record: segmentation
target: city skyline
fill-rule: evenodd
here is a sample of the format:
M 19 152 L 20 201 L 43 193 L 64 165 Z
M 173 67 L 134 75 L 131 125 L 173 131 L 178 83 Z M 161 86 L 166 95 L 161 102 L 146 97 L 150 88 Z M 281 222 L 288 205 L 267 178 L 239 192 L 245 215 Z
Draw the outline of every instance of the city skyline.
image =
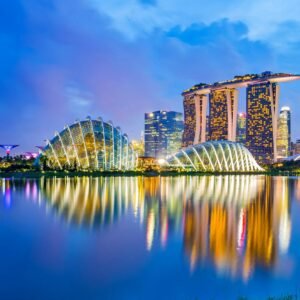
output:
M 299 0 L 216 0 L 212 1 L 180 0 L 0 0 L 0 180 L 1 248 L 0 299 L 117 299 L 227 299 L 298 299 L 300 284 L 299 224 L 300 206 L 300 33 Z
M 217 9 L 210 4 L 205 13 L 199 8 L 199 3 L 176 1 L 132 1 L 114 6 L 117 2 L 104 4 L 99 1 L 91 1 L 74 3 L 70 1 L 43 1 L 42 3 L 21 0 L 1 4 L 1 11 L 3 15 L 1 19 L 1 83 L 2 97 L 0 103 L 0 119 L 8 127 L 0 132 L 1 143 L 16 143 L 21 145 L 16 152 L 33 151 L 35 145 L 39 145 L 57 129 L 53 124 L 59 128 L 90 115 L 94 118 L 102 116 L 105 121 L 117 120 L 117 125 L 124 129 L 132 140 L 138 138 L 143 127 L 143 114 L 148 111 L 165 110 L 183 111 L 180 92 L 198 81 L 213 82 L 232 77 L 238 74 L 259 73 L 265 70 L 280 72 L 299 73 L 300 65 L 296 49 L 299 37 L 290 33 L 297 31 L 299 17 L 280 3 L 274 5 L 252 1 L 245 10 L 245 4 L 239 3 L 225 5 L 220 1 Z M 290 106 L 293 112 L 292 123 L 296 121 L 300 111 L 297 104 L 300 96 L 299 83 L 281 84 L 281 105 Z M 266 9 L 277 18 L 275 23 L 261 13 Z M 296 126 L 292 138 L 294 140 L 300 137 L 300 130 Z M 244 13 L 249 10 L 253 12 L 252 18 Z M 238 111 L 244 111 L 244 107 L 238 107 Z M 223 18 L 225 10 L 227 19 Z M 134 111 L 135 118 L 130 117 Z
M 237 129 L 239 125 L 238 105 L 242 88 L 246 89 L 246 120 L 245 145 L 254 156 L 259 163 L 268 164 L 276 162 L 278 158 L 277 151 L 277 135 L 279 119 L 280 91 L 280 83 L 299 80 L 300 76 L 295 74 L 281 73 L 274 73 L 269 71 L 265 71 L 260 74 L 249 74 L 234 76 L 234 78 L 210 84 L 204 83 L 200 83 L 182 91 L 185 121 L 185 125 L 183 137 L 183 146 L 186 147 L 209 141 L 219 141 L 226 140 L 235 142 L 238 139 L 237 134 Z

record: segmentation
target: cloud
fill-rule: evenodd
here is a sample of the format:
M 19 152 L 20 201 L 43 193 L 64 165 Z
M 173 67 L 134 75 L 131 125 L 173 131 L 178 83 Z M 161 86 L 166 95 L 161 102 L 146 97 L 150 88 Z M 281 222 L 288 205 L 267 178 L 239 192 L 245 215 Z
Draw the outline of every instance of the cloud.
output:
M 158 28 L 168 31 L 172 28 L 178 25 L 185 29 L 193 24 L 205 23 L 207 25 L 220 20 L 226 18 L 232 22 L 241 22 L 248 27 L 247 37 L 254 41 L 261 40 L 272 43 L 277 41 L 271 38 L 279 31 L 282 25 L 288 22 L 300 22 L 300 16 L 296 8 L 299 6 L 298 0 L 288 0 L 284 1 L 278 0 L 251 0 L 239 1 L 235 0 L 225 1 L 221 0 L 209 1 L 179 0 L 157 0 L 154 6 L 149 7 L 142 5 L 143 1 L 135 0 L 130 0 L 125 2 L 120 0 L 105 1 L 97 0 L 90 0 L 89 3 L 97 10 L 107 15 L 112 19 L 114 28 L 118 29 L 127 36 L 131 38 L 154 31 Z M 280 38 L 285 40 L 285 35 Z
M 291 53 L 291 48 L 284 49 L 279 54 L 267 41 L 249 38 L 252 30 L 244 21 L 221 17 L 236 4 L 235 0 L 229 3 L 209 4 L 205 10 L 197 1 L 185 0 L 184 9 L 179 9 L 180 0 L 173 0 L 173 7 L 168 0 L 146 1 L 131 0 L 125 1 L 88 1 L 56 0 L 48 1 L 20 0 L 6 5 L 0 4 L 0 9 L 5 10 L 6 20 L 0 20 L 0 70 L 0 86 L 2 93 L 0 104 L 0 116 L 3 124 L 11 124 L 0 132 L 0 139 L 4 142 L 22 144 L 24 150 L 31 150 L 34 144 L 41 144 L 44 139 L 52 137 L 54 131 L 62 129 L 64 125 L 87 116 L 97 117 L 101 116 L 105 120 L 111 120 L 131 137 L 138 137 L 143 129 L 143 120 L 144 112 L 162 109 L 182 110 L 181 91 L 198 82 L 213 82 L 226 79 L 238 74 L 258 72 L 268 69 L 276 71 L 285 71 L 296 70 L 300 64 L 296 51 L 292 52 L 293 61 L 287 57 L 285 53 Z M 288 27 L 299 23 L 286 23 L 281 29 L 291 45 L 297 37 L 288 32 Z M 297 87 L 289 97 L 297 96 Z M 223 9 L 223 14 L 218 16 L 215 11 Z
M 241 22 L 231 22 L 227 19 L 223 19 L 216 22 L 206 25 L 203 23 L 195 23 L 186 28 L 182 28 L 179 26 L 169 29 L 168 36 L 177 38 L 188 44 L 193 45 L 199 45 L 216 44 L 220 42 L 235 42 L 245 38 L 247 36 L 248 30 L 247 26 Z

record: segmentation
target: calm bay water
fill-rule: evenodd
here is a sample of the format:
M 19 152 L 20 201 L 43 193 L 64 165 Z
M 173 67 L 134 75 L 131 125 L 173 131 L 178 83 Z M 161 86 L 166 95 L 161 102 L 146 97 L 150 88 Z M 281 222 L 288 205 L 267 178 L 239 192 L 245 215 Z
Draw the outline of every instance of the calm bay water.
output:
M 251 299 L 264 299 L 269 296 L 300 293 L 300 178 L 292 177 L 243 176 L 167 177 L 124 177 L 24 180 L 1 180 L 0 239 L 0 299 L 237 299 L 243 295 Z

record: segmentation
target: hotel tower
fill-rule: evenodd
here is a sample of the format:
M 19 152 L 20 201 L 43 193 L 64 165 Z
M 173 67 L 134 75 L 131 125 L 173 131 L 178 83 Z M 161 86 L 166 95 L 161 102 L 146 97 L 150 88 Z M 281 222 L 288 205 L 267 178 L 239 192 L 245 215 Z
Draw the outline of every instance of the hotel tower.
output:
M 237 141 L 237 127 L 238 89 L 242 88 L 246 88 L 246 104 L 247 110 L 246 114 L 247 118 L 246 123 L 246 137 L 245 144 L 258 162 L 264 164 L 269 164 L 275 162 L 277 158 L 277 139 L 278 117 L 279 93 L 279 83 L 289 81 L 300 79 L 300 75 L 281 73 L 264 72 L 260 74 L 249 74 L 242 76 L 236 76 L 232 79 L 212 84 L 201 83 L 183 92 L 184 119 L 183 147 L 186 147 L 207 141 L 214 140 L 222 140 Z

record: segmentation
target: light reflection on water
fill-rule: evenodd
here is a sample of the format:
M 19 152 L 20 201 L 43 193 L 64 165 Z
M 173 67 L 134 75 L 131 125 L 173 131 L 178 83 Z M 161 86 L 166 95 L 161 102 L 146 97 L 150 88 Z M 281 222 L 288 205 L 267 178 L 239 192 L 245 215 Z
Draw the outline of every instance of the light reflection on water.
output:
M 287 177 L 276 177 L 244 175 L 240 176 L 207 176 L 199 177 L 193 176 L 171 177 L 126 177 L 49 179 L 17 181 L 1 180 L 4 203 L 7 207 L 11 207 L 11 194 L 17 192 L 41 205 L 41 209 L 56 215 L 65 223 L 78 229 L 105 230 L 106 226 L 116 224 L 125 216 L 132 216 L 136 221 L 137 226 L 142 225 L 144 229 L 144 248 L 151 252 L 155 242 L 162 248 L 166 247 L 170 236 L 178 236 L 182 243 L 183 255 L 192 273 L 206 265 L 211 265 L 220 276 L 239 278 L 245 282 L 249 281 L 256 268 L 263 268 L 271 271 L 275 269 L 280 255 L 286 254 L 289 250 L 292 231 L 291 212 L 291 199 L 300 200 L 300 180 L 292 180 Z

